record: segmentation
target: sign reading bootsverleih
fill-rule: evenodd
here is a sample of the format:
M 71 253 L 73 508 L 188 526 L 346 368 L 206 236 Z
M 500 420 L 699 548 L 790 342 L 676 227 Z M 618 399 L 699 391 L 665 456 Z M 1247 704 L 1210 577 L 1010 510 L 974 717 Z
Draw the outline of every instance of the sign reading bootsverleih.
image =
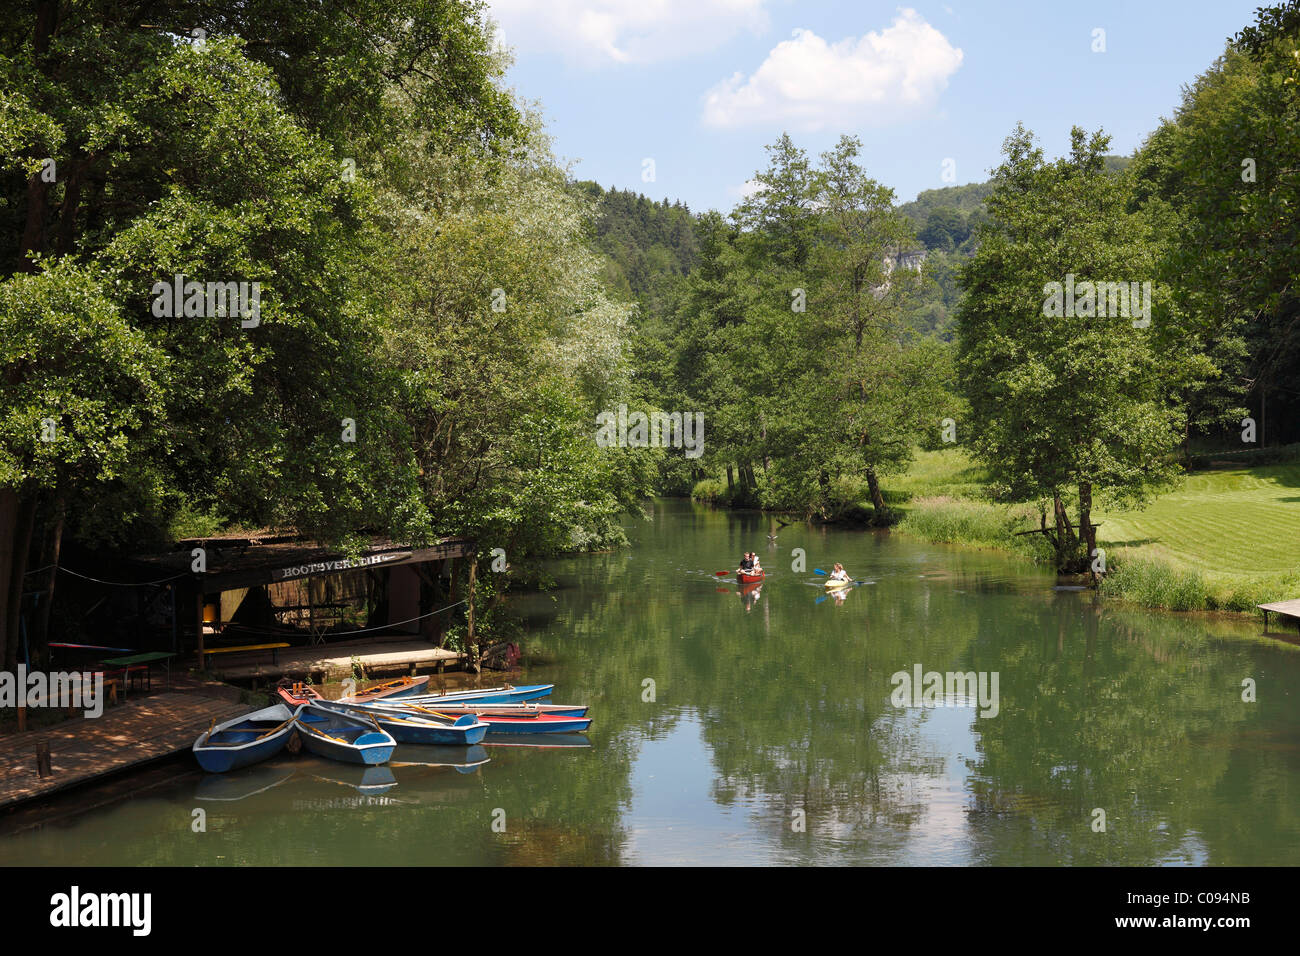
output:
M 272 580 L 279 581 L 310 576 L 315 574 L 332 573 L 375 566 L 405 560 L 411 557 L 411 552 L 406 552 L 371 555 L 354 559 L 343 558 L 332 560 L 308 563 L 272 570 Z

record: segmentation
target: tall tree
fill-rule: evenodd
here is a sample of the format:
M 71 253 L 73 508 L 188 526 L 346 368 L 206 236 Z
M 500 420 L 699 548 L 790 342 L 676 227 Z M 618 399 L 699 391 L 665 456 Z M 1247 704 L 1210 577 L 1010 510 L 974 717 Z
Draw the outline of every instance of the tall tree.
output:
M 1073 129 L 1069 155 L 1048 163 L 1028 132 L 1019 126 L 1004 144 L 1005 162 L 997 169 L 988 205 L 992 223 L 983 229 L 978 250 L 960 274 L 965 293 L 958 315 L 960 381 L 971 406 L 974 446 L 1002 494 L 1015 500 L 1047 499 L 1055 515 L 1055 530 L 1043 529 L 1054 545 L 1060 571 L 1082 571 L 1095 549 L 1094 498 L 1102 493 L 1120 501 L 1138 498 L 1176 474 L 1170 452 L 1177 442 L 1180 411 L 1171 395 L 1174 385 L 1190 373 L 1162 343 L 1182 336 L 1170 320 L 1161 289 L 1151 284 L 1156 262 L 1147 223 L 1127 211 L 1128 189 L 1124 181 L 1106 171 L 1103 159 L 1109 138 Z M 1077 497 L 1079 532 L 1069 522 L 1066 500 Z M 1130 297 L 1125 307 L 1113 282 Z

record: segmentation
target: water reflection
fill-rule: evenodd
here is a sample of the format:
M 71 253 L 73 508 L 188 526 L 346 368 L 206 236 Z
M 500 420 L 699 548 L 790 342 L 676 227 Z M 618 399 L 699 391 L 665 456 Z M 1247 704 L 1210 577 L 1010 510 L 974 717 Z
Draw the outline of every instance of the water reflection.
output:
M 789 524 L 764 559 L 768 577 L 750 592 L 711 572 L 765 540 L 766 518 L 659 501 L 652 521 L 629 525 L 632 551 L 564 559 L 553 566 L 562 590 L 511 599 L 529 625 L 523 643 L 530 665 L 514 682 L 555 682 L 557 701 L 590 704 L 594 723 L 585 737 L 491 738 L 478 748 L 399 748 L 386 782 L 294 759 L 227 782 L 185 780 L 64 823 L 0 839 L 0 860 L 75 864 L 403 863 L 560 864 L 720 863 L 939 864 L 1292 864 L 1300 859 L 1300 713 L 1300 650 L 1255 636 L 1258 623 L 1151 614 L 1101 602 L 1090 593 L 1054 590 L 1055 578 L 995 554 L 925 545 L 879 534 Z M 964 698 L 951 707 L 894 706 L 890 675 L 920 666 L 927 670 L 999 674 L 998 716 L 985 717 Z M 809 568 L 841 562 L 866 584 L 831 600 L 792 559 L 791 548 L 804 548 Z M 199 800 L 208 809 L 209 831 L 200 841 L 189 831 L 190 812 Z M 1258 703 L 1241 700 L 1245 678 L 1258 682 Z

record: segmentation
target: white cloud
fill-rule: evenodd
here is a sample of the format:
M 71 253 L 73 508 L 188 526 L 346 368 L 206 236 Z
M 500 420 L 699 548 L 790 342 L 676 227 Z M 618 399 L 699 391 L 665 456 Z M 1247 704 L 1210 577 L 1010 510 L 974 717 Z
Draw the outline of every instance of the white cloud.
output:
M 617 63 L 649 63 L 715 48 L 742 30 L 758 34 L 770 26 L 764 0 L 489 0 L 490 16 L 500 24 L 507 44 L 518 49 L 556 50 L 572 61 L 594 67 Z
M 713 87 L 705 96 L 703 118 L 706 125 L 732 127 L 754 124 L 780 124 L 811 129 L 848 122 L 882 124 L 912 115 L 933 105 L 963 60 L 963 53 L 912 9 L 901 9 L 889 28 L 830 44 L 810 30 L 801 29 L 771 50 L 764 62 L 748 77 L 739 72 Z

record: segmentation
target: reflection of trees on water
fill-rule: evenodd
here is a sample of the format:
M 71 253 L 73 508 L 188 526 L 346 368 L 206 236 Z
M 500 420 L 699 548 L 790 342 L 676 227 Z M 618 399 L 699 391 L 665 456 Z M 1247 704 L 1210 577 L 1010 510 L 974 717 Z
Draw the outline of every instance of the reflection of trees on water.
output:
M 996 719 L 979 721 L 980 757 L 973 766 L 970 829 L 983 862 L 1146 865 L 1164 862 L 1280 862 L 1276 850 L 1256 845 L 1256 855 L 1246 858 L 1220 837 L 1235 829 L 1223 817 L 1242 819 L 1242 830 L 1259 834 L 1273 828 L 1261 826 L 1260 788 L 1249 773 L 1229 773 L 1237 748 L 1245 742 L 1261 713 L 1240 699 L 1240 677 L 1255 672 L 1258 647 L 1243 643 L 1214 645 L 1200 622 L 1069 602 L 1059 602 L 1051 618 L 1025 614 L 1019 628 L 1001 620 L 982 623 L 979 641 L 1001 657 L 1002 714 Z M 1294 804 L 1264 799 L 1291 824 L 1282 828 L 1296 834 Z M 1093 809 L 1106 810 L 1106 833 L 1092 831 Z M 1259 767 L 1258 750 L 1253 746 L 1245 762 Z
M 965 787 L 969 792 L 953 841 L 973 845 L 973 859 L 993 863 L 1279 862 L 1296 848 L 1297 812 L 1286 788 L 1297 780 L 1296 757 L 1272 733 L 1294 725 L 1295 715 L 1272 711 L 1266 741 L 1252 739 L 1269 706 L 1240 703 L 1240 679 L 1265 673 L 1278 651 L 1271 646 L 1210 640 L 1206 622 L 1096 605 L 1090 594 L 1050 594 L 1050 580 L 1035 581 L 996 557 L 858 537 L 878 581 L 838 608 L 770 557 L 760 614 L 744 615 L 729 579 L 720 594 L 710 571 L 728 568 L 718 557 L 757 548 L 719 512 L 697 512 L 649 533 L 649 546 L 624 554 L 561 562 L 559 576 L 581 586 L 524 602 L 555 607 L 554 627 L 528 638 L 558 662 L 543 673 L 562 688 L 557 700 L 590 701 L 601 742 L 621 741 L 627 752 L 600 756 L 627 772 L 644 734 L 659 739 L 679 728 L 684 715 L 698 715 L 716 774 L 710 797 L 719 805 L 750 808 L 751 823 L 800 860 L 906 860 L 909 840 L 954 832 L 932 807 L 935 788 Z M 926 670 L 999 671 L 1001 713 L 995 718 L 968 717 L 974 753 L 967 768 L 949 766 L 948 750 L 932 741 L 929 710 L 896 710 L 889 701 L 891 674 L 921 663 Z M 824 535 L 785 528 L 782 549 Z M 1095 835 L 1090 828 L 1094 806 L 1108 811 L 1108 833 Z M 1295 690 L 1294 664 L 1288 664 L 1273 694 Z M 791 832 L 792 809 L 807 812 L 807 834 Z M 656 681 L 656 703 L 641 701 L 645 678 Z M 818 566 L 838 538 L 809 555 L 809 567 Z

